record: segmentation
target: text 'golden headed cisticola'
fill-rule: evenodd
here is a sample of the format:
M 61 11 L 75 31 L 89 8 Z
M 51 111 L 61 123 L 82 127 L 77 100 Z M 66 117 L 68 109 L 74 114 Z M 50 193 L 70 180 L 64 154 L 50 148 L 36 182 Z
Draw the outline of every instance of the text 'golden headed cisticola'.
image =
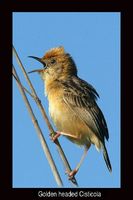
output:
M 75 169 L 69 174 L 69 178 L 72 178 L 74 174 L 76 174 L 87 153 L 88 149 L 90 148 L 91 144 L 94 144 L 97 150 L 102 149 L 104 159 L 110 172 L 112 170 L 108 154 L 105 145 L 105 137 L 108 141 L 109 135 L 107 125 L 104 117 L 102 112 L 98 106 L 96 101 L 99 96 L 95 89 L 89 84 L 85 81 L 79 78 L 77 74 L 77 69 L 75 64 L 70 54 L 65 52 L 64 47 L 59 47 L 48 50 L 42 58 L 30 56 L 43 64 L 44 68 L 31 71 L 32 72 L 39 72 L 44 82 L 45 86 L 45 93 L 47 96 L 49 104 L 49 112 L 52 119 L 58 131 L 57 132 L 53 139 L 54 140 L 61 135 L 65 136 L 74 143 L 85 147 L 84 153 L 79 163 Z

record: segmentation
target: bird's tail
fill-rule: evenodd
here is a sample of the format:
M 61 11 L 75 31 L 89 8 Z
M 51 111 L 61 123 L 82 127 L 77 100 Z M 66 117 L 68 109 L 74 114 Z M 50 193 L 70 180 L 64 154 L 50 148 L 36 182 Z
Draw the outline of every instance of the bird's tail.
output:
M 107 150 L 104 144 L 103 146 L 103 155 L 104 159 L 109 171 L 112 172 L 112 168 L 108 154 Z

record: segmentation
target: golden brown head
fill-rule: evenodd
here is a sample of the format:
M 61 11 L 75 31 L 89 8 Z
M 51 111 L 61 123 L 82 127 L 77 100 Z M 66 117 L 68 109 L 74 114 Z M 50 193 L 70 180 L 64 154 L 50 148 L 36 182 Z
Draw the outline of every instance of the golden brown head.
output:
M 53 48 L 46 52 L 44 56 L 41 58 L 39 58 L 31 56 L 33 58 L 34 58 L 40 62 L 44 65 L 44 69 L 34 70 L 31 72 L 38 72 L 40 73 L 43 80 L 52 82 L 51 81 L 63 79 L 71 76 L 72 75 L 77 75 L 77 71 L 76 66 L 70 54 L 66 53 L 63 47 L 55 47 L 57 48 Z

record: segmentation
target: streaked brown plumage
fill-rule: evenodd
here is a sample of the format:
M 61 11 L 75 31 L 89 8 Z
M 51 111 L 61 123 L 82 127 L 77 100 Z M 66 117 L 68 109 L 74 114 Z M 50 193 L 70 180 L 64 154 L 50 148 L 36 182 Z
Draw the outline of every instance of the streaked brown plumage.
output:
M 79 164 L 73 172 L 68 175 L 73 176 L 78 170 L 85 156 L 87 151 L 93 143 L 98 150 L 102 149 L 104 158 L 107 166 L 110 172 L 112 170 L 110 162 L 107 151 L 105 145 L 105 137 L 108 141 L 109 136 L 106 122 L 102 113 L 96 102 L 98 94 L 94 88 L 89 84 L 77 76 L 77 69 L 75 64 L 72 58 L 69 54 L 65 52 L 63 47 L 58 47 L 50 50 L 45 54 L 43 58 L 32 57 L 44 64 L 44 69 L 35 70 L 31 72 L 39 72 L 45 84 L 45 94 L 47 95 L 49 103 L 49 112 L 51 117 L 57 128 L 59 133 L 66 136 L 70 140 L 76 144 L 85 146 L 85 152 Z

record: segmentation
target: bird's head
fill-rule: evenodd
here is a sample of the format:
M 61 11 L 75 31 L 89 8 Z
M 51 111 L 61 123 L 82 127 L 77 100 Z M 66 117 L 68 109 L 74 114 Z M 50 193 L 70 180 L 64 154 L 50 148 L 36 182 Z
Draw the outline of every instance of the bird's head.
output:
M 48 81 L 51 82 L 51 81 L 63 79 L 69 77 L 73 75 L 77 75 L 77 69 L 75 64 L 70 54 L 66 53 L 63 47 L 55 47 L 57 48 L 53 48 L 46 52 L 45 55 L 41 58 L 36 57 L 32 56 L 29 57 L 36 59 L 43 64 L 43 68 L 34 70 L 28 73 L 36 72 L 40 73 L 41 76 L 44 81 Z

